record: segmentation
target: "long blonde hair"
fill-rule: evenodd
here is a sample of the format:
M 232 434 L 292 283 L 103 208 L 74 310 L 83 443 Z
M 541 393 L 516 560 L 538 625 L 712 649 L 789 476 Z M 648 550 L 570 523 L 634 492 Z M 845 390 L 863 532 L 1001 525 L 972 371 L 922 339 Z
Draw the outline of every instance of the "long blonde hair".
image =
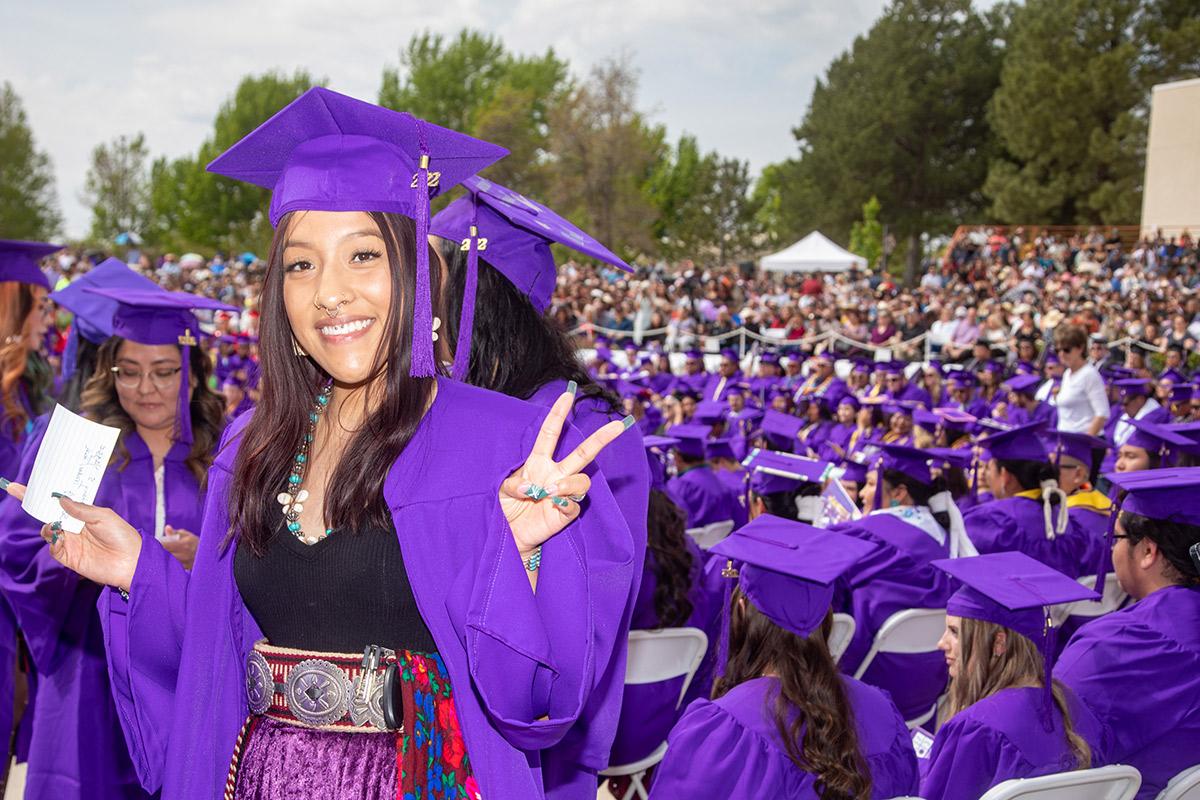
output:
M 36 370 L 31 362 L 36 356 L 26 344 L 37 313 L 40 313 L 40 298 L 32 285 L 14 281 L 0 282 L 0 416 L 9 421 L 10 430 L 0 431 L 0 435 L 9 435 L 14 441 L 20 438 L 30 418 L 20 396 L 21 384 L 24 378 L 28 399 L 35 413 L 40 413 L 43 397 L 48 387 L 46 379 L 49 375 L 48 370 Z M 35 375 L 38 371 L 46 374 Z
M 1042 686 L 1044 679 L 1044 663 L 1042 655 L 1032 640 L 1013 630 L 994 623 L 963 617 L 960 624 L 959 637 L 961 652 L 959 660 L 959 675 L 951 681 L 949 693 L 949 716 L 953 716 L 974 704 L 1004 689 L 1032 685 Z M 1054 703 L 1061 715 L 1069 749 L 1074 757 L 1077 769 L 1088 769 L 1092 763 L 1090 745 L 1074 730 L 1062 685 L 1056 680 L 1051 684 Z M 1004 653 L 996 654 L 995 642 L 1000 631 L 1005 633 Z

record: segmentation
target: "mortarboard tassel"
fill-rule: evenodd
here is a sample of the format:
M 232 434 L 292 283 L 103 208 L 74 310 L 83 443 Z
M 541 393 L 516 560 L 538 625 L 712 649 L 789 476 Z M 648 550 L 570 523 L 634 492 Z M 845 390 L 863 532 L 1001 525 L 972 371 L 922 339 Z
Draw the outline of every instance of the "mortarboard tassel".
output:
M 176 441 L 190 446 L 193 442 L 193 435 L 190 416 L 190 348 L 199 343 L 188 325 L 178 339 L 182 357 L 180 377 L 180 385 L 176 417 L 178 435 Z
M 1054 725 L 1054 710 L 1052 660 L 1052 655 L 1056 649 L 1055 644 L 1057 640 L 1057 630 L 1047 613 L 1044 622 L 1043 642 L 1041 643 L 1044 669 L 1043 680 L 1043 706 L 1040 716 L 1044 729 L 1048 732 L 1052 732 Z
M 468 250 L 467 265 L 458 336 L 451 378 L 458 381 L 464 381 L 468 375 L 471 357 L 473 329 L 473 320 L 475 307 L 478 277 L 479 241 L 477 223 L 478 197 L 472 192 L 472 207 L 470 235 L 466 243 Z
M 727 578 L 724 584 L 721 625 L 718 635 L 718 647 L 716 657 L 716 678 L 723 678 L 726 673 L 727 664 L 729 657 L 729 640 L 731 629 L 731 614 L 732 592 L 733 586 L 739 576 L 738 570 L 734 567 L 732 560 L 727 560 L 721 572 L 723 578 Z M 713 559 L 710 563 L 716 569 L 717 560 Z
M 875 463 L 872 469 L 876 471 L 876 483 L 872 510 L 877 511 L 881 509 L 883 497 L 883 454 L 881 453 L 876 459 Z
M 1121 495 L 1112 505 L 1105 535 L 1105 544 L 1100 553 L 1095 584 L 1093 588 L 1101 595 L 1103 601 L 1105 583 L 1108 571 L 1108 563 L 1111 557 L 1116 522 L 1125 496 Z
M 415 204 L 414 213 L 416 225 L 416 263 L 415 294 L 413 302 L 413 329 L 410 368 L 410 377 L 434 377 L 436 373 L 433 343 L 433 336 L 428 235 L 430 211 L 429 204 L 429 157 L 423 120 L 416 119 L 421 153 L 413 187 Z
M 72 321 L 66 343 L 61 357 L 60 374 L 61 380 L 64 386 L 75 370 L 80 337 L 77 321 Z

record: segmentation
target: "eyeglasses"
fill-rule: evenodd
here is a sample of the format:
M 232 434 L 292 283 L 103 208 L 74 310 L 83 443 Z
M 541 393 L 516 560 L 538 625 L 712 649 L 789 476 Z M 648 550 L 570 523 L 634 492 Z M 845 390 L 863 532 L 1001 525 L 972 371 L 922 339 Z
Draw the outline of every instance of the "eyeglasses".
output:
M 181 371 L 182 367 L 169 368 L 165 367 L 153 369 L 148 373 L 126 367 L 115 366 L 110 369 L 118 385 L 128 389 L 135 389 L 139 387 L 144 377 L 148 377 L 153 387 L 160 390 L 171 388 L 174 379 Z

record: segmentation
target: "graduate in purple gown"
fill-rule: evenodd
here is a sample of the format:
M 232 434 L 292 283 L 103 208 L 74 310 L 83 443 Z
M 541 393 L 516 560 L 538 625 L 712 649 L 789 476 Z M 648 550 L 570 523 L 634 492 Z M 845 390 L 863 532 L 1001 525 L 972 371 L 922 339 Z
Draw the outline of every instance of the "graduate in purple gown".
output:
M 1041 380 L 1038 375 L 1022 374 L 1009 378 L 1002 387 L 1008 391 L 1003 422 L 1013 426 L 1019 426 L 1039 422 L 1050 426 L 1054 424 L 1056 417 L 1054 408 L 1048 404 L 1037 400 L 1035 395 Z
M 704 369 L 704 355 L 702 351 L 695 349 L 686 351 L 684 364 L 683 373 L 675 376 L 673 381 L 668 388 L 668 392 L 675 392 L 681 390 L 685 390 L 699 394 L 704 388 L 710 376 Z
M 450 299 L 444 315 L 451 320 L 445 341 L 454 343 L 452 377 L 550 409 L 565 390 L 578 396 L 567 421 L 586 436 L 625 415 L 617 397 L 605 391 L 582 369 L 570 338 L 545 315 L 556 284 L 557 271 L 550 245 L 568 246 L 627 272 L 630 267 L 581 230 L 543 206 L 493 182 L 473 177 L 463 182 L 470 194 L 450 204 L 431 221 L 431 230 L 450 244 L 443 250 L 450 271 Z M 621 679 L 603 681 L 609 694 L 595 693 L 590 707 L 560 744 L 543 754 L 543 769 L 547 798 L 594 800 L 597 772 L 606 767 L 620 704 Z M 649 474 L 639 430 L 631 430 L 600 453 L 595 461 L 624 516 L 635 543 L 635 559 L 644 560 Z M 615 676 L 624 676 L 624 649 L 607 642 L 614 659 L 601 670 Z M 637 588 L 632 583 L 621 629 L 627 630 Z M 486 252 L 472 246 L 472 237 L 486 243 Z M 636 344 L 631 355 L 637 373 Z
M 1058 486 L 1066 494 L 1070 517 L 1097 539 L 1103 539 L 1107 528 L 1112 504 L 1108 497 L 1094 488 L 1097 476 L 1097 470 L 1107 446 L 1103 440 L 1084 433 L 1053 431 L 1048 437 L 1051 460 L 1057 469 Z
M 890 362 L 885 366 L 886 382 L 886 395 L 890 400 L 898 402 L 902 401 L 929 408 L 933 405 L 930 393 L 920 386 L 909 381 L 905 372 L 906 364 L 902 362 Z
M 613 647 L 624 647 L 623 617 L 637 568 L 633 538 L 593 459 L 626 428 L 620 420 L 585 438 L 565 422 L 574 398 L 565 392 L 551 410 L 439 376 L 431 298 L 441 296 L 441 275 L 427 246 L 428 200 L 503 156 L 503 149 L 414 118 L 316 87 L 299 97 L 209 166 L 214 172 L 273 188 L 269 217 L 277 232 L 264 279 L 262 329 L 263 399 L 252 413 L 238 418 L 210 471 L 200 545 L 192 574 L 183 570 L 154 539 L 143 539 L 111 509 L 60 501 L 86 524 L 79 537 L 42 529 L 54 557 L 108 587 L 99 600 L 113 691 L 142 786 L 168 800 L 208 800 L 227 791 L 235 798 L 421 796 L 541 798 L 544 792 L 539 753 L 563 740 L 597 693 L 608 696 Z M 569 455 L 556 461 L 561 439 Z
M 100 289 L 113 294 L 96 296 L 90 288 L 68 299 L 81 319 L 98 319 L 108 312 L 111 335 L 97 351 L 95 373 L 83 390 L 80 414 L 123 430 L 95 502 L 116 510 L 141 536 L 158 540 L 188 569 L 195 555 L 203 498 L 202 484 L 225 424 L 221 399 L 208 388 L 209 362 L 203 350 L 180 343 L 199 334 L 199 322 L 187 308 L 222 308 L 221 304 L 204 299 L 153 289 Z M 131 763 L 113 702 L 96 602 L 104 587 L 80 578 L 52 557 L 40 534 L 42 524 L 26 514 L 15 500 L 7 497 L 0 505 L 0 587 L 9 598 L 27 641 L 39 679 L 26 787 L 31 796 L 65 798 L 144 797 Z M 44 428 L 29 443 L 16 479 L 21 483 L 29 480 Z
M 1143 776 L 1137 799 L 1152 800 L 1174 775 L 1198 763 L 1200 751 L 1200 503 L 1200 467 L 1158 470 L 1107 475 L 1125 493 L 1113 539 L 1112 562 L 1120 585 L 1136 602 L 1120 610 L 1088 622 L 1076 632 L 1055 666 L 1055 677 L 1073 689 L 1106 727 L 1110 761 L 1136 767 Z
M 694 797 L 815 800 L 823 795 L 819 787 L 835 788 L 846 796 L 882 799 L 915 794 L 918 782 L 917 763 L 907 728 L 886 693 L 839 673 L 825 642 L 832 625 L 833 584 L 844 570 L 872 550 L 869 543 L 771 516 L 762 516 L 714 547 L 714 567 L 737 583 L 729 607 L 728 660 L 711 699 L 692 703 L 671 733 L 668 749 L 651 786 L 651 799 Z
M 721 351 L 721 359 L 717 374 L 708 376 L 701 390 L 701 400 L 725 402 L 728 395 L 735 387 L 739 388 L 742 381 L 742 375 L 739 364 L 739 356 L 736 350 L 726 349 Z
M 933 477 L 929 464 L 930 455 L 921 450 L 884 444 L 873 468 L 869 471 L 860 497 L 866 517 L 834 526 L 834 530 L 874 544 L 874 551 L 846 571 L 840 583 L 839 610 L 852 614 L 856 623 L 854 634 L 838 665 L 853 675 L 863 661 L 876 634 L 892 614 L 912 608 L 943 609 L 954 587 L 944 574 L 930 566 L 930 561 L 977 554 L 964 531 L 962 519 L 942 479 Z M 927 716 L 947 685 L 944 660 L 939 653 L 918 654 L 878 654 L 862 677 L 864 681 L 888 691 L 905 719 L 915 720 Z
M 812 371 L 796 391 L 794 397 L 797 402 L 803 397 L 826 397 L 831 399 L 839 397 L 848 391 L 845 382 L 836 376 L 835 369 L 835 354 L 828 350 L 813 355 L 811 362 Z
M 950 371 L 946 378 L 946 385 L 950 400 L 944 403 L 945 407 L 958 409 L 978 418 L 989 416 L 990 412 L 988 404 L 975 396 L 977 381 L 971 372 L 964 370 Z
M 1169 410 L 1161 405 L 1152 394 L 1152 385 L 1148 379 L 1136 378 L 1119 378 L 1111 382 L 1111 389 L 1115 394 L 1114 406 L 1120 406 L 1120 413 L 1112 413 L 1104 428 L 1103 436 L 1111 447 L 1100 468 L 1102 473 L 1113 471 L 1121 449 L 1135 433 L 1134 422 L 1167 423 L 1171 421 Z
M 1098 598 L 1098 594 L 1022 553 L 1008 552 L 934 562 L 962 584 L 947 604 L 946 631 L 940 643 L 950 670 L 949 717 L 938 730 L 927 760 L 922 761 L 921 797 L 927 800 L 965 800 L 978 797 L 1000 782 L 1106 765 L 1101 724 L 1071 690 L 1051 678 L 1053 628 L 1047 626 L 1047 605 Z
M 1094 573 L 1104 545 L 1085 528 L 1071 520 L 1067 507 L 1067 498 L 1057 484 L 1056 471 L 1050 462 L 1050 447 L 1038 436 L 1045 426 L 1036 423 L 982 438 L 977 443 L 992 456 L 981 469 L 980 488 L 986 487 L 995 498 L 964 511 L 964 521 L 968 535 L 980 553 L 1016 550 L 1030 555 L 1048 566 L 1073 577 Z
M 850 440 L 856 428 L 855 420 L 859 409 L 859 401 L 853 394 L 847 393 L 838 398 L 834 422 L 819 449 L 818 457 L 828 461 L 837 462 L 843 460 L 847 455 Z
M 830 403 L 836 402 L 831 396 L 827 401 L 826 396 L 813 396 L 800 399 L 800 406 L 804 421 L 802 426 L 796 435 L 793 452 L 812 457 L 818 456 L 833 426 Z
M 680 440 L 674 451 L 675 475 L 666 482 L 665 493 L 686 513 L 688 529 L 697 528 L 724 521 L 733 521 L 735 528 L 746 523 L 746 509 L 739 502 L 737 493 L 722 481 L 705 459 L 705 449 L 708 438 L 708 426 L 693 423 L 675 426 L 667 430 L 667 435 Z

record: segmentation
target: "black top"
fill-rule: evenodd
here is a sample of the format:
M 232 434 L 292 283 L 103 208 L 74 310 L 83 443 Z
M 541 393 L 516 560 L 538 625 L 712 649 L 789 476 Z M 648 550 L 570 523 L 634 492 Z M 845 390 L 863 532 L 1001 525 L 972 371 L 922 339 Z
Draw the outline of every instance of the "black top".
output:
M 234 576 L 243 601 L 271 645 L 320 652 L 359 653 L 368 645 L 430 653 L 437 648 L 416 604 L 403 561 L 399 541 L 393 529 L 371 529 L 358 534 L 338 531 L 313 545 L 307 545 L 281 527 L 269 543 L 265 556 L 256 558 L 244 544 L 238 546 L 234 563 Z

